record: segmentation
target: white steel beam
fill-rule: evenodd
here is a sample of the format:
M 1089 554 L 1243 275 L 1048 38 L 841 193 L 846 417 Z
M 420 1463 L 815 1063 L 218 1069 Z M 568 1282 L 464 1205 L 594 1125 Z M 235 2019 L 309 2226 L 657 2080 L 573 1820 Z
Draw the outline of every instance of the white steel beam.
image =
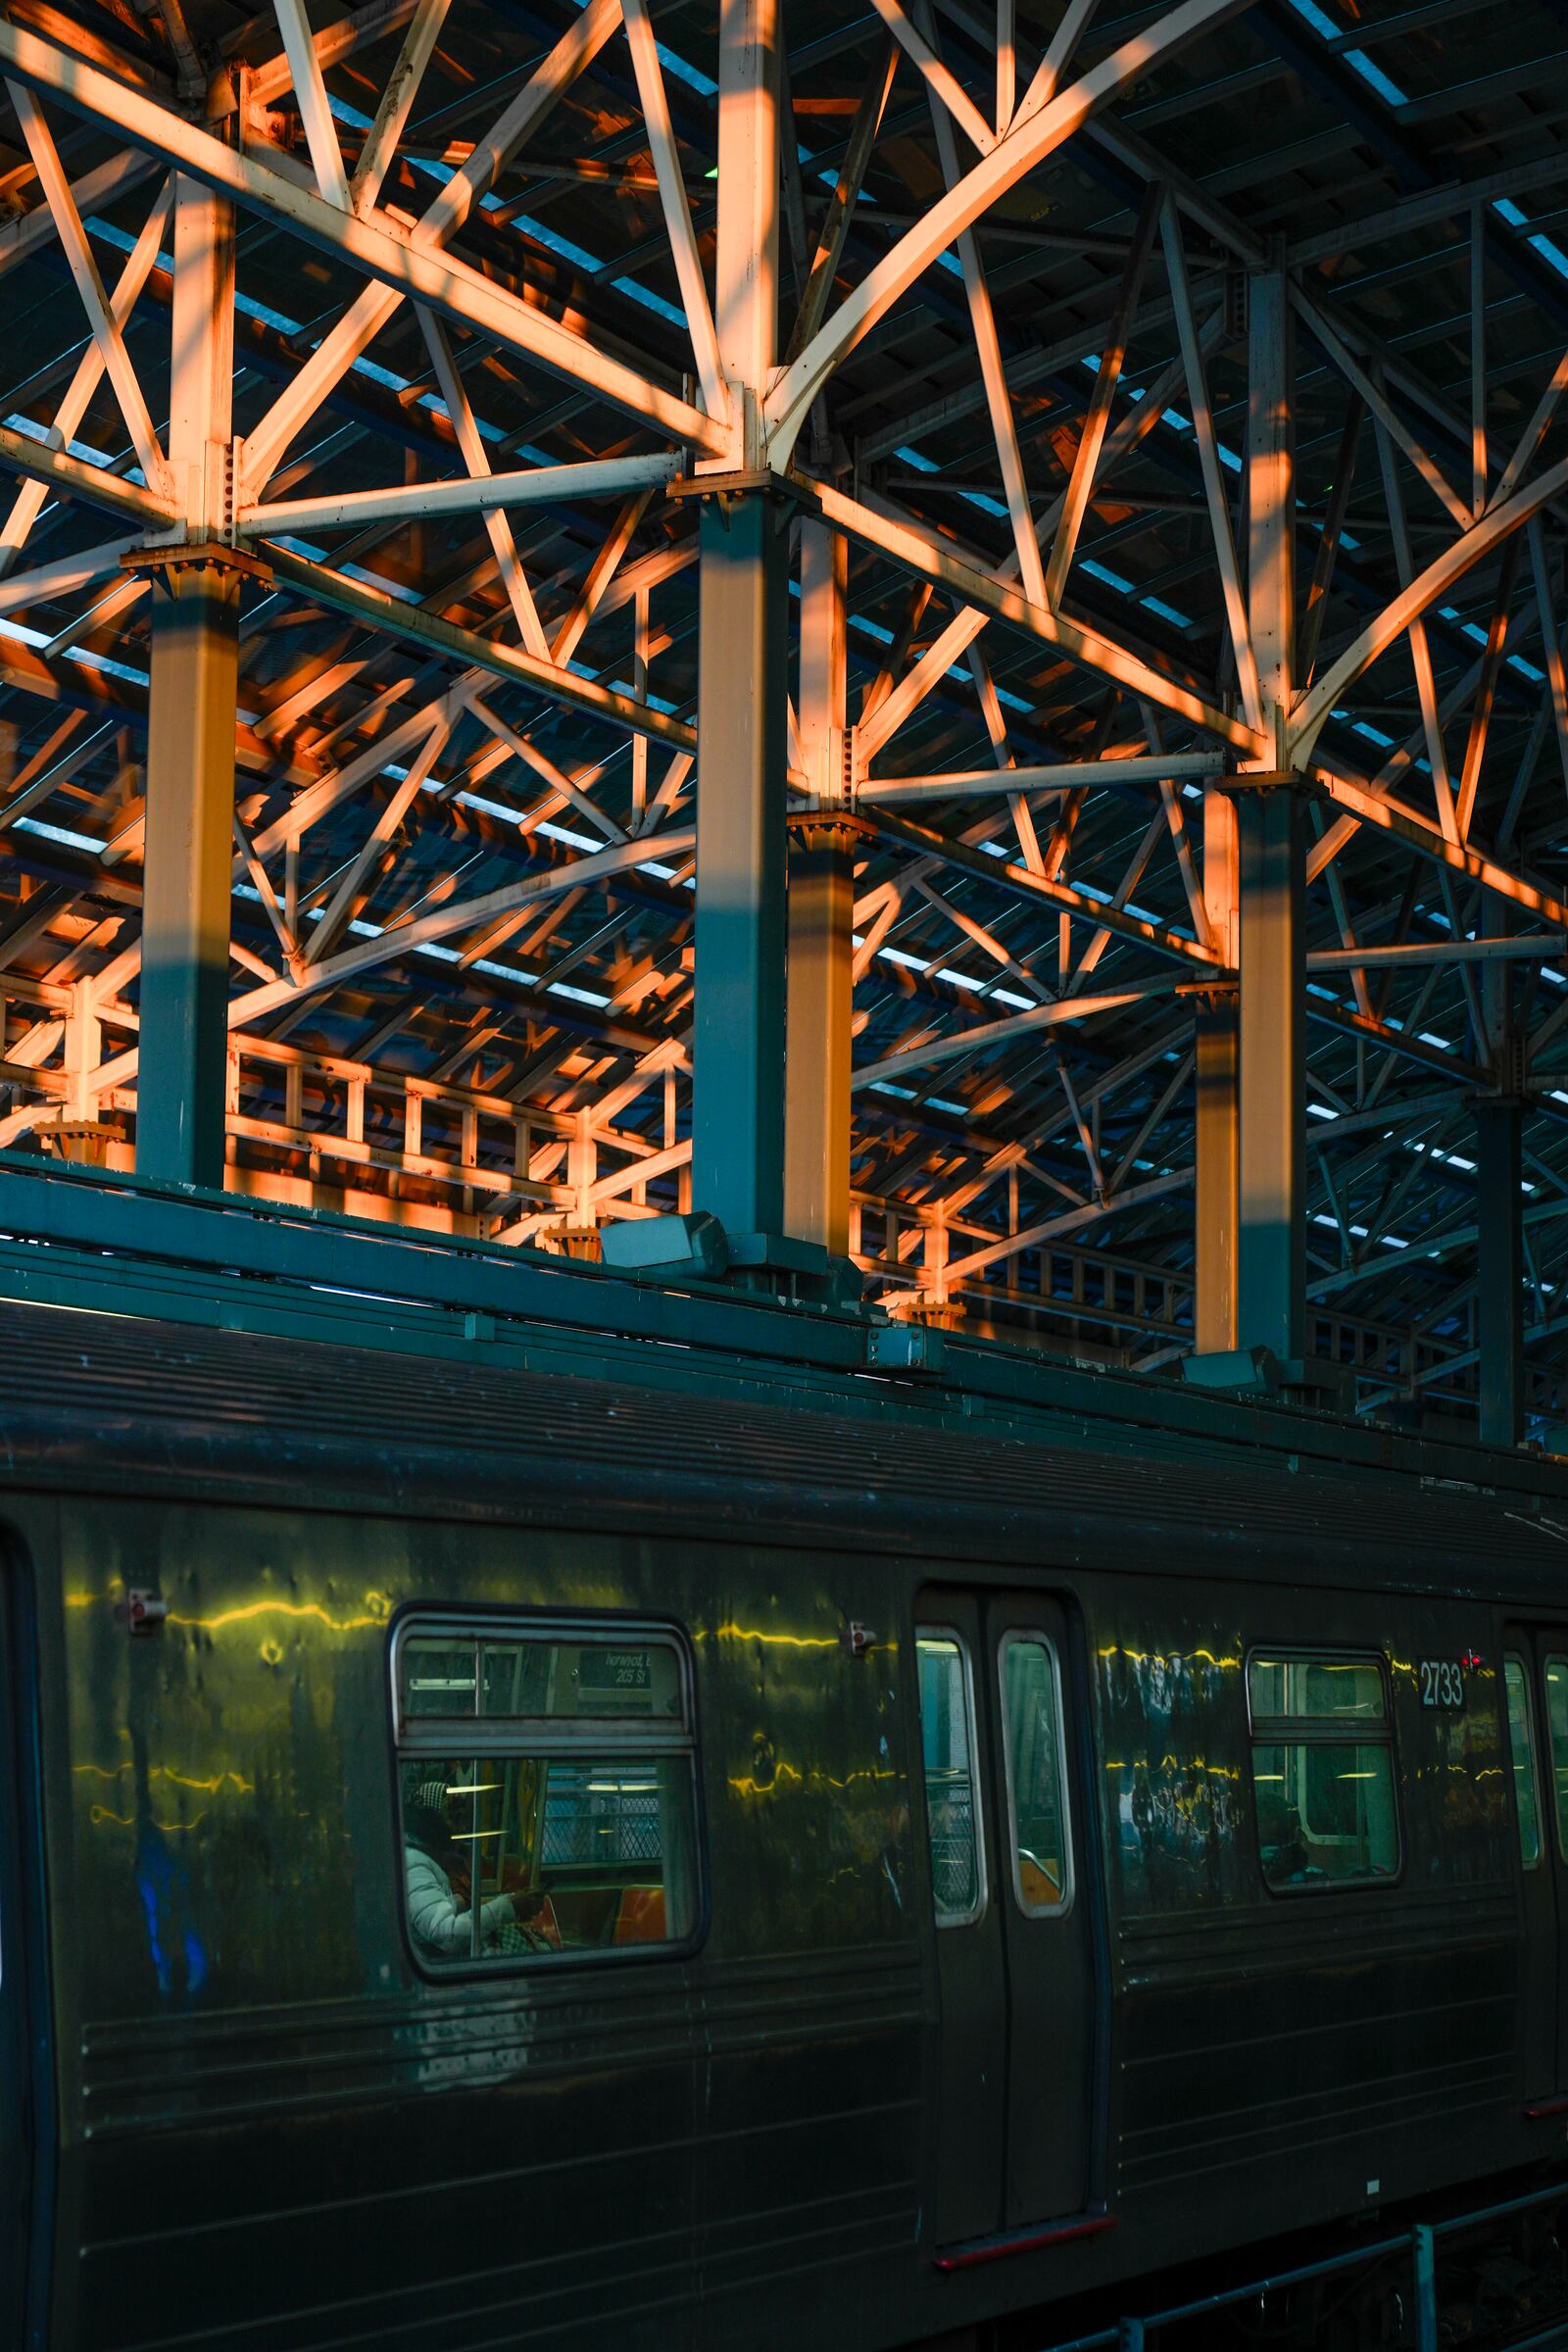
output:
M 1054 94 L 1061 75 L 1097 11 L 1098 0 L 1068 0 L 1031 83 L 1016 111 L 1016 120 L 1031 116 L 1047 105 Z
M 394 485 L 339 494 L 266 501 L 243 508 L 236 520 L 247 536 L 308 535 L 317 530 L 352 529 L 433 520 L 451 515 L 482 515 L 518 507 L 564 504 L 574 500 L 621 497 L 629 490 L 656 486 L 674 477 L 679 460 L 670 452 L 646 456 L 604 460 L 426 482 Z
M 141 385 L 108 297 L 51 132 L 31 89 L 13 83 L 10 94 L 95 341 L 98 346 L 145 479 L 155 494 L 168 495 L 172 491 L 169 466 L 151 418 Z
M 401 29 L 416 13 L 416 0 L 362 0 L 362 4 L 316 32 L 312 38 L 318 71 L 324 72 L 355 53 L 360 47 Z M 293 69 L 286 54 L 280 53 L 250 70 L 246 84 L 253 107 L 268 106 L 293 86 Z
M 891 39 L 864 85 L 852 125 L 843 160 L 838 168 L 785 358 L 792 362 L 812 338 L 821 323 L 896 74 L 898 51 Z
M 110 302 L 110 313 L 116 325 L 122 329 L 158 257 L 172 201 L 173 183 L 172 176 L 159 192 L 118 278 Z M 104 356 L 96 340 L 83 350 L 51 424 L 52 444 L 62 447 L 73 439 L 86 413 L 103 375 Z M 48 485 L 42 478 L 26 479 L 18 491 L 0 528 L 0 575 L 8 571 L 27 540 L 48 496 Z
M 457 663 L 527 686 L 550 699 L 689 751 L 696 748 L 696 729 L 667 712 L 513 646 L 503 645 L 406 603 L 383 590 L 270 545 L 267 561 L 278 584 Z
M 1361 783 L 1317 767 L 1307 780 L 1322 796 L 1359 823 L 1391 833 L 1428 861 L 1444 865 L 1554 924 L 1568 922 L 1568 905 L 1546 885 L 1511 869 L 1468 844 L 1451 841 L 1422 813 Z
M 1028 1011 L 927 1038 L 856 1070 L 853 1087 L 858 1091 L 911 1069 L 989 1050 L 1031 1033 L 1087 1018 L 1155 997 L 1168 996 L 1187 983 L 1174 975 L 1135 983 L 1116 990 L 1051 1001 Z
M 52 94 L 77 115 L 130 141 L 365 272 L 397 299 L 376 307 L 372 335 L 403 297 L 416 299 L 677 439 L 713 452 L 727 448 L 726 431 L 700 409 L 467 266 L 446 258 L 427 230 L 408 229 L 382 212 L 361 220 L 259 160 L 255 153 L 232 148 L 48 41 L 0 19 L 0 72 L 30 88 Z M 454 228 L 467 208 L 450 193 L 463 174 L 455 174 L 445 193 Z M 1189 6 L 1231 4 L 1235 0 L 1189 0 Z M 598 0 L 592 0 L 575 29 L 585 27 Z
M 884 805 L 972 797 L 1062 792 L 1079 787 L 1119 783 L 1159 784 L 1162 780 L 1211 777 L 1224 771 L 1224 759 L 1214 752 L 1121 757 L 900 778 L 865 778 L 858 786 L 858 800 Z
M 1469 502 L 1454 491 L 1423 443 L 1401 418 L 1379 382 L 1363 368 L 1319 306 L 1293 283 L 1289 297 L 1334 365 L 1407 457 L 1425 482 L 1462 530 L 1474 517 Z
M 307 969 L 324 962 L 349 919 L 360 910 L 362 886 L 370 868 L 422 790 L 433 765 L 450 737 L 450 722 L 439 714 L 425 741 L 338 881 L 332 897 L 314 928 L 303 957 Z
M 1146 194 L 1109 327 L 1103 336 L 1094 389 L 1076 451 L 1046 575 L 1044 601 L 1054 611 L 1058 610 L 1091 496 L 1125 358 L 1128 338 L 1160 217 L 1161 197 L 1158 187 L 1152 183 Z
M 442 321 L 423 306 L 416 306 L 416 316 L 447 413 L 453 424 L 470 480 L 485 481 L 490 473 L 488 454 Z M 503 585 L 526 649 L 539 659 L 549 659 L 549 647 L 507 514 L 499 506 L 486 506 L 479 509 Z
M 1227 493 L 1217 443 L 1197 318 L 1191 298 L 1179 216 L 1174 199 L 1167 194 L 1161 206 L 1160 223 L 1189 398 L 1193 413 L 1202 478 L 1226 615 L 1247 722 L 1255 730 L 1264 731 L 1263 708 L 1248 609 L 1238 566 Z
M 622 0 L 622 12 L 664 218 L 705 408 L 715 420 L 726 416 L 729 406 L 711 305 L 702 267 L 647 0 Z
M 997 135 L 937 51 L 927 33 L 913 24 L 897 0 L 872 0 L 874 5 L 897 43 L 923 77 L 933 104 L 961 130 L 981 155 L 989 154 L 997 144 Z
M 1455 938 L 1312 951 L 1306 955 L 1307 969 L 1328 971 L 1517 960 L 1531 961 L 1555 959 L 1568 948 L 1568 933 L 1559 930 L 1481 939 Z
M 179 513 L 172 496 L 139 485 L 7 425 L 0 425 L 0 466 L 39 481 L 67 495 L 83 499 L 153 532 L 176 520 Z
M 628 498 L 593 561 L 575 602 L 558 627 L 550 648 L 552 661 L 562 666 L 571 660 L 586 628 L 605 600 L 653 492 L 649 487 Z M 650 591 L 644 588 L 634 595 L 634 691 L 645 699 Z
M 363 214 L 374 206 L 386 172 L 391 166 L 427 67 L 441 33 L 452 0 L 417 0 L 400 54 L 386 84 L 349 183 L 349 201 L 355 211 Z
M 1026 866 L 989 857 L 981 851 L 928 830 L 887 808 L 871 808 L 866 813 L 878 834 L 943 865 L 959 868 L 995 887 L 1051 906 L 1109 936 L 1134 942 L 1190 967 L 1196 979 L 1224 972 L 1220 956 L 1205 944 L 1067 885 L 1048 871 L 1039 875 Z M 1164 829 L 1163 811 L 1156 810 L 1151 824 L 1155 833 Z
M 1045 575 L 1031 512 L 1028 489 L 1000 337 L 980 250 L 973 228 L 959 234 L 957 249 L 1004 492 L 1013 537 L 1015 560 L 1026 597 L 1037 606 L 1048 604 Z M 950 189 L 958 183 L 960 172 L 952 123 L 932 99 L 933 129 L 946 183 Z
M 73 556 L 59 557 L 25 573 L 14 573 L 0 580 L 0 613 L 23 610 L 32 603 L 70 595 L 119 572 L 124 554 L 138 543 L 138 534 L 107 542 Z
M 1331 710 L 1400 635 L 1511 532 L 1519 528 L 1568 487 L 1568 458 L 1559 461 L 1510 500 L 1494 499 L 1483 516 L 1429 564 L 1348 645 L 1294 708 L 1288 737 L 1294 762 L 1304 764 Z
M 71 198 L 79 216 L 84 218 L 113 203 L 161 168 L 157 159 L 130 147 L 93 168 L 71 185 Z M 0 228 L 0 275 L 52 242 L 57 234 L 54 215 L 46 198 Z
M 946 1277 L 949 1285 L 976 1276 L 990 1266 L 1032 1250 L 1051 1241 L 1114 1213 L 1191 1187 L 1194 1180 L 1194 1168 L 1186 1166 L 1152 1176 L 1136 1185 L 1128 1185 L 1106 1200 L 1098 1200 L 1027 1227 L 948 1263 Z
M 652 852 L 647 844 L 623 843 L 584 856 L 545 872 L 527 876 L 466 901 L 454 901 L 329 956 L 299 981 L 276 981 L 233 1000 L 228 1014 L 232 1028 L 424 947 L 487 923 L 542 898 L 610 878 L 649 860 Z M 656 855 L 662 863 L 673 852 L 694 846 L 693 827 L 662 835 Z
M 1126 86 L 1248 6 L 1250 0 L 1183 0 L 1183 4 L 1152 22 L 1030 117 L 1020 112 L 1008 133 L 878 262 L 778 380 L 765 402 L 773 464 L 785 465 L 813 399 L 830 373 L 949 245 Z
M 1435 800 L 1445 835 L 1452 841 L 1460 837 L 1438 709 L 1437 684 L 1423 619 L 1412 616 L 1406 631 L 1415 679 Z M 1375 429 L 1396 568 L 1402 586 L 1408 584 L 1414 567 L 1392 439 L 1379 417 Z
M 1092 628 L 1030 603 L 1018 588 L 975 567 L 934 532 L 891 511 L 884 502 L 873 508 L 828 485 L 792 473 L 790 483 L 802 503 L 853 538 L 955 595 L 981 615 L 994 617 L 1057 649 L 1070 660 L 1167 710 L 1250 757 L 1269 759 L 1272 749 L 1258 732 L 1157 669 L 1132 651 Z
M 272 0 L 313 169 L 322 197 L 341 210 L 349 207 L 349 191 L 338 137 L 324 84 L 322 73 L 303 0 Z

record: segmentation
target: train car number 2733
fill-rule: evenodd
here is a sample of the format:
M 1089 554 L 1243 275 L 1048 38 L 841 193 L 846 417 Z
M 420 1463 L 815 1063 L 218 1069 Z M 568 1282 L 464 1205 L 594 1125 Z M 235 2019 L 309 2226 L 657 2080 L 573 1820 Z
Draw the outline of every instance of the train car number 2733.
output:
M 1425 1708 L 1455 1712 L 1463 1711 L 1465 1702 L 1463 1668 L 1459 1659 L 1424 1659 L 1417 1662 L 1421 1706 Z

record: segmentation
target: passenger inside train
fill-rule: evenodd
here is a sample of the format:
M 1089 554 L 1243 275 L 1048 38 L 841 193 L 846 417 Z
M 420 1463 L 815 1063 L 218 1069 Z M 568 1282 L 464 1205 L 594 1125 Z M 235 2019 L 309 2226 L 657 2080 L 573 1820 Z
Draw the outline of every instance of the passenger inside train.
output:
M 443 1959 L 503 1950 L 503 1932 L 520 1924 L 520 1895 L 506 1891 L 474 1904 L 471 1865 L 463 1858 L 457 1817 L 463 1796 L 470 1791 L 443 1777 L 415 1781 L 405 1791 L 403 1818 L 405 1880 L 410 1930 L 416 1949 L 426 1958 Z

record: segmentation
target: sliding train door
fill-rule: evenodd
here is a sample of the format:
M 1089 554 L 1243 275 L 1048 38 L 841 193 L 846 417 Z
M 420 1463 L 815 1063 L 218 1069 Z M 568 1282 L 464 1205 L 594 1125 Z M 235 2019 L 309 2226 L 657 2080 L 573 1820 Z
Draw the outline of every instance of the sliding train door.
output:
M 1568 2085 L 1568 1982 L 1564 1976 L 1565 1927 L 1568 1923 L 1568 1627 L 1515 1627 L 1506 1630 L 1503 1672 L 1523 1896 L 1525 1938 L 1520 1981 L 1523 2084 L 1527 2105 L 1555 2105 Z
M 1091 1889 L 1079 1883 L 1079 1859 L 1085 1848 L 1065 1615 L 1058 1603 L 1033 1595 L 932 1588 L 918 1602 L 917 1652 L 924 1791 L 941 2004 L 935 2205 L 937 2242 L 946 2245 L 1078 2215 L 1088 2198 L 1095 2025 Z
M 18 2347 L 43 2339 L 28 2330 L 29 2254 L 34 2244 L 39 2155 L 36 2128 L 38 2095 L 34 2041 L 37 2019 L 30 2002 L 41 1996 L 31 1962 L 38 1922 L 29 1916 L 24 1809 L 32 1788 L 27 1733 L 30 1723 L 14 1580 L 6 1559 L 0 1554 L 0 2344 Z

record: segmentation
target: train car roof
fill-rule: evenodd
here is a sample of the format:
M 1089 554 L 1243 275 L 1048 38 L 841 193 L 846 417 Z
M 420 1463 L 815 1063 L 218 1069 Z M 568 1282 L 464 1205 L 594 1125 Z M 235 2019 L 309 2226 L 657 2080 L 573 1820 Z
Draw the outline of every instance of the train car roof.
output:
M 1016 1569 L 1172 1571 L 1488 1594 L 1537 1606 L 1555 1603 L 1568 1569 L 1568 1507 L 1549 1465 L 1540 1485 L 1485 1483 L 1486 1453 L 1470 1481 L 1423 1473 L 1421 1449 L 1392 1435 L 1389 1463 L 1334 1470 L 1282 1445 L 1152 1444 L 1146 1427 L 1071 1417 L 970 1415 L 962 1397 L 938 1405 L 885 1397 L 872 1415 L 822 1408 L 751 1380 L 744 1395 L 705 1396 L 598 1377 L 471 1365 L 402 1350 L 309 1342 L 0 1301 L 0 1458 L 9 1487 L 89 1494 L 175 1494 L 276 1507 L 331 1506 L 402 1516 L 458 1517 L 777 1544 L 815 1543 Z

